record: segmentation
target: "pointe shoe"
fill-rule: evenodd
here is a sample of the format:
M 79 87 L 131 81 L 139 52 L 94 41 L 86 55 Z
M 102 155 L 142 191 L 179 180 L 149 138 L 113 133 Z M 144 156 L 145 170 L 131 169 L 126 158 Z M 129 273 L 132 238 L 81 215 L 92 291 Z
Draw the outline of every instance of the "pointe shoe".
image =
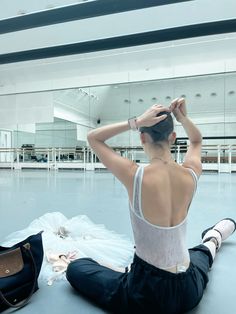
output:
M 55 253 L 50 251 L 47 251 L 46 254 L 47 261 L 50 263 L 54 263 L 54 262 L 58 261 L 59 257 L 59 253 Z
M 236 229 L 236 223 L 233 219 L 229 218 L 225 218 L 220 221 L 213 226 L 209 228 L 208 228 L 202 232 L 202 242 L 204 243 L 212 239 L 213 237 L 217 242 L 217 249 L 218 251 L 222 243 L 222 241 L 226 240 Z
M 53 271 L 56 272 L 65 272 L 68 266 L 68 263 L 64 261 L 61 259 L 53 263 L 52 268 Z

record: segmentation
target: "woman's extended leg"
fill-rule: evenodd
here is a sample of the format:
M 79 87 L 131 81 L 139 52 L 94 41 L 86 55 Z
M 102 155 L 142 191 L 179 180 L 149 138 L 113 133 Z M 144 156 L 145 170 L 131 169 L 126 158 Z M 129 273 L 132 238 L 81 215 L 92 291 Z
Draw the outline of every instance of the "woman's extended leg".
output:
M 233 219 L 225 218 L 213 226 L 203 231 L 202 236 L 202 244 L 193 248 L 189 250 L 191 259 L 192 262 L 203 271 L 207 279 L 206 284 L 208 280 L 207 274 L 213 263 L 216 253 L 220 248 L 223 241 L 227 239 L 236 229 L 236 223 Z
M 203 245 L 207 247 L 210 251 L 212 256 L 213 261 L 214 260 L 216 253 L 220 248 L 223 241 L 225 240 L 235 231 L 236 227 L 236 223 L 233 219 L 229 218 L 225 218 L 213 226 L 203 231 L 202 235 L 202 239 Z
M 202 244 L 199 245 L 189 250 L 191 263 L 191 267 L 193 270 L 194 275 L 193 278 L 194 285 L 191 289 L 187 289 L 185 299 L 185 305 L 184 303 L 185 310 L 189 310 L 195 307 L 200 301 L 203 295 L 204 290 L 208 282 L 208 273 L 213 263 L 216 253 L 219 249 L 221 245 L 222 241 L 226 240 L 235 230 L 236 224 L 232 219 L 227 219 L 222 220 L 214 226 L 205 230 L 202 234 Z

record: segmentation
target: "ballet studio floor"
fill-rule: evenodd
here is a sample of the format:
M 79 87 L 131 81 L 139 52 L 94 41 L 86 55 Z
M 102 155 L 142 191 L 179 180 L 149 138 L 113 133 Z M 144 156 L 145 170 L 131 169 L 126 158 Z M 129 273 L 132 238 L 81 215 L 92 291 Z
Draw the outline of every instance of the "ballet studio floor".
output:
M 18 171 L 0 170 L 0 242 L 11 232 L 27 227 L 32 220 L 48 212 L 60 211 L 68 218 L 81 214 L 87 215 L 93 222 L 105 224 L 107 228 L 126 235 L 132 240 L 132 234 L 129 220 L 128 199 L 124 187 L 109 173 L 104 171 L 98 172 L 67 171 L 53 172 L 30 170 Z M 190 210 L 188 224 L 188 243 L 190 247 L 199 244 L 202 230 L 225 217 L 231 217 L 236 219 L 236 174 L 228 174 L 206 173 L 200 178 L 198 190 Z M 231 314 L 235 312 L 236 256 L 236 232 L 222 247 L 216 258 L 214 265 L 209 275 L 210 281 L 200 305 L 190 313 L 199 314 Z M 77 313 L 86 314 L 105 313 L 103 311 L 80 296 L 73 290 L 66 281 L 59 281 L 48 287 L 45 282 L 40 282 L 40 288 L 27 306 L 17 312 L 21 314 Z M 8 310 L 4 313 L 13 313 L 13 310 Z

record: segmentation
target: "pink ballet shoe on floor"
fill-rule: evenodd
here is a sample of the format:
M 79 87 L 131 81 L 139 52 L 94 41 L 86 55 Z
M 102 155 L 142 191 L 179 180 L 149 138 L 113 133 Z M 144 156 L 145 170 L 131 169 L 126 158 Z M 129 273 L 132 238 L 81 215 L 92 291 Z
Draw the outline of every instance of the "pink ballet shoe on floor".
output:
M 213 226 L 209 228 L 208 228 L 202 232 L 202 242 L 204 243 L 211 240 L 213 238 L 216 240 L 217 244 L 217 249 L 218 251 L 222 243 L 222 241 L 226 240 L 236 229 L 236 223 L 233 219 L 229 218 L 225 218 L 220 221 Z

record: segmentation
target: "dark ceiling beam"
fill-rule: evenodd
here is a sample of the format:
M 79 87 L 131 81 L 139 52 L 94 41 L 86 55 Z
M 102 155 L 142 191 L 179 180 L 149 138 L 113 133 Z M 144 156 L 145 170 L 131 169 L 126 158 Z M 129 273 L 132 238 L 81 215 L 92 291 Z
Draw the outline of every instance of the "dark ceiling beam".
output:
M 43 11 L 5 19 L 0 20 L 0 34 L 19 31 L 33 28 L 46 26 L 61 23 L 90 18 L 129 11 L 148 8 L 156 6 L 160 6 L 184 2 L 191 1 L 195 0 L 129 0 L 96 0 L 93 1 L 75 4 L 68 6 L 61 7 Z
M 102 39 L 57 46 L 10 53 L 0 55 L 0 64 L 5 64 L 9 63 L 27 61 L 49 58 L 66 56 L 71 55 L 116 49 L 164 42 L 189 38 L 213 35 L 236 32 L 236 19 L 221 21 L 190 25 L 172 28 L 147 32 Z

